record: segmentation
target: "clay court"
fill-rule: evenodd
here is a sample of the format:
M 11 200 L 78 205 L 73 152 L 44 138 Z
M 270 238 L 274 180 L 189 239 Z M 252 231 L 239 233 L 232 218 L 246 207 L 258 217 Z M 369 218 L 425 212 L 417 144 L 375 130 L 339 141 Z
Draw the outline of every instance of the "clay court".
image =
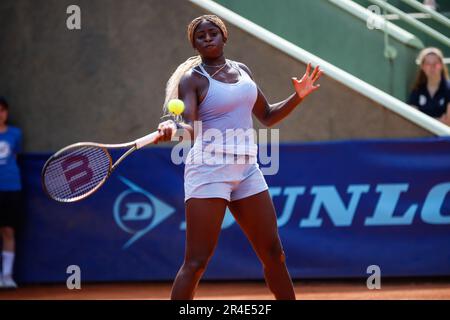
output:
M 380 290 L 369 290 L 365 285 L 365 281 L 354 280 L 348 281 L 337 280 L 327 281 L 295 281 L 296 298 L 300 300 L 450 300 L 450 278 L 443 279 L 420 279 L 416 280 L 390 279 L 382 282 Z M 68 290 L 64 284 L 42 285 L 30 285 L 21 287 L 15 291 L 10 290 L 0 291 L 0 300 L 12 299 L 17 300 L 37 300 L 41 299 L 48 300 L 93 300 L 98 299 L 113 300 L 117 299 L 124 300 L 167 300 L 170 295 L 171 283 L 167 282 L 149 283 L 121 283 L 83 284 L 80 290 Z M 273 298 L 263 282 L 202 282 L 196 296 L 196 300 L 272 300 Z

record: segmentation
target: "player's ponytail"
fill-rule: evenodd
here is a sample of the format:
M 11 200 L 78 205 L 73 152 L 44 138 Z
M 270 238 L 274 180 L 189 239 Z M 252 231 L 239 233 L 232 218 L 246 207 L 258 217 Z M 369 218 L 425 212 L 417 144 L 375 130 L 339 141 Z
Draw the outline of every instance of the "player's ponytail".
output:
M 200 56 L 193 56 L 188 59 L 178 67 L 169 79 L 166 86 L 166 95 L 163 110 L 164 113 L 163 116 L 167 115 L 169 113 L 167 109 L 167 103 L 172 99 L 178 99 L 178 86 L 181 79 L 184 74 L 191 69 L 199 65 L 202 61 Z

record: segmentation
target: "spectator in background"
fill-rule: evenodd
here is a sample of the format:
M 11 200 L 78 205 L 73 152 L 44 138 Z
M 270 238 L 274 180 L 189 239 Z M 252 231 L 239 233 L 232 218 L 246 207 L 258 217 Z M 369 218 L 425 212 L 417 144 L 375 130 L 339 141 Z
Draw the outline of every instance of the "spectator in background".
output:
M 17 286 L 13 278 L 13 268 L 15 253 L 15 230 L 18 224 L 21 205 L 21 182 L 19 169 L 16 160 L 17 155 L 20 150 L 22 137 L 20 129 L 7 124 L 9 108 L 6 99 L 0 97 L 0 209 L 0 233 L 2 237 L 2 272 L 0 278 L 0 288 L 16 288 Z
M 450 86 L 448 69 L 445 64 L 442 52 L 436 48 L 426 48 L 421 51 L 416 61 L 420 67 L 411 93 L 409 99 L 409 104 L 417 108 L 424 113 L 450 126 Z

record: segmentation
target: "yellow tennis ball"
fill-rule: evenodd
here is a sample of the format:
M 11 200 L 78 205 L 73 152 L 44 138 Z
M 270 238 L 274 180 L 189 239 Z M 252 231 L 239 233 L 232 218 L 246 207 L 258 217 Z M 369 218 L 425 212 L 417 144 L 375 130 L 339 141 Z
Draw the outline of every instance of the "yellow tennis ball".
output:
M 185 107 L 183 101 L 179 99 L 173 99 L 168 102 L 168 111 L 176 115 L 179 115 L 183 113 Z

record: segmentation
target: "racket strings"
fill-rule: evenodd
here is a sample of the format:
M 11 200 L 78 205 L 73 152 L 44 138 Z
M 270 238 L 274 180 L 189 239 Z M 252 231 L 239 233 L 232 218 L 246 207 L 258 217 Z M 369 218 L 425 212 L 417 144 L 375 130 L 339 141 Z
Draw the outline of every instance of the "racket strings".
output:
M 85 195 L 100 185 L 109 174 L 111 165 L 111 159 L 108 152 L 101 147 L 91 146 L 78 146 L 69 149 L 60 154 L 56 157 L 50 160 L 46 167 L 44 174 L 44 183 L 47 191 L 51 197 L 58 200 L 67 201 Z

